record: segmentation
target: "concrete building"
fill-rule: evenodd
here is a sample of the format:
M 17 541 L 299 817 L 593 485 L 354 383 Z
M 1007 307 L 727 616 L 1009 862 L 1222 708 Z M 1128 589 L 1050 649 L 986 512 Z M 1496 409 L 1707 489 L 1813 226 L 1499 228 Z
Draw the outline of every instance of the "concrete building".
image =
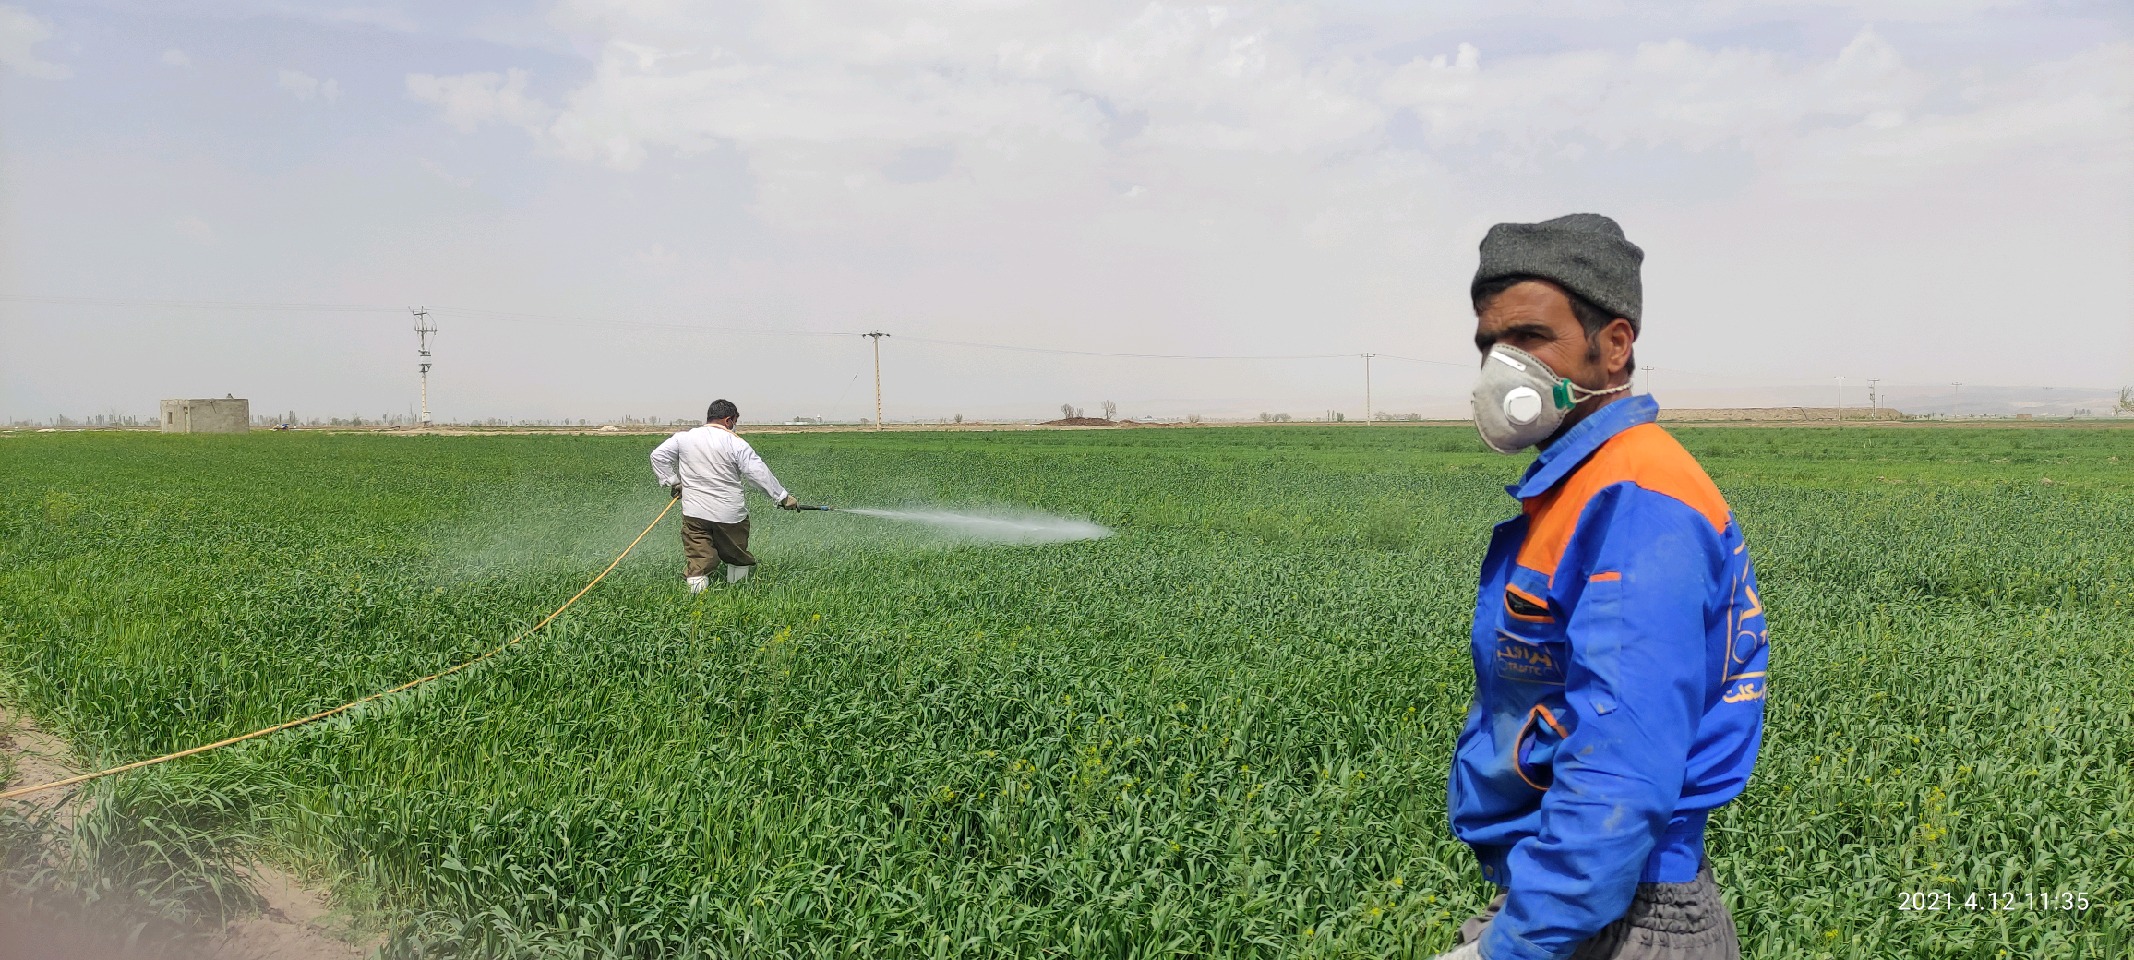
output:
M 251 418 L 248 400 L 227 396 L 220 399 L 168 399 L 161 402 L 161 431 L 167 433 L 244 433 L 250 430 Z

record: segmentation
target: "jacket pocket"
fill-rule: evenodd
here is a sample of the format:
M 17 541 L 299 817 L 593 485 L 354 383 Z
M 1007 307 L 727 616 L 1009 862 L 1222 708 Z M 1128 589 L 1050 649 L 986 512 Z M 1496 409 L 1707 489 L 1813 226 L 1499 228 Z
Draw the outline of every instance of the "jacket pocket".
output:
M 1564 612 L 1552 597 L 1551 582 L 1549 576 L 1516 564 L 1511 566 L 1500 594 L 1496 598 L 1496 622 L 1508 631 L 1531 640 L 1560 639 Z
M 1546 791 L 1553 781 L 1553 760 L 1558 748 L 1568 736 L 1557 711 L 1543 703 L 1535 705 L 1530 709 L 1513 748 L 1514 767 L 1521 779 L 1536 790 Z
M 1541 628 L 1552 627 L 1559 622 L 1549 600 L 1549 578 L 1537 571 L 1514 565 L 1506 582 L 1502 597 L 1503 615 L 1508 626 L 1529 625 Z

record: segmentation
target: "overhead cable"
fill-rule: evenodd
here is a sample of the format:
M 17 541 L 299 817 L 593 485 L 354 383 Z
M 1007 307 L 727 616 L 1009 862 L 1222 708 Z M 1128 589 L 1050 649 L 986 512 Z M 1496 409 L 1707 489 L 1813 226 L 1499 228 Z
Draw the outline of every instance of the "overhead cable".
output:
M 909 336 L 903 336 L 901 341 L 1026 353 L 1117 358 L 1192 360 L 1292 360 L 1354 358 L 1356 353 L 1238 355 L 1234 354 L 1163 354 L 1077 350 L 1061 348 L 1039 347 Z
M 403 306 L 250 301 L 104 298 L 98 297 L 60 297 L 0 294 L 0 301 L 43 304 L 200 309 L 232 309 L 297 310 L 335 312 L 398 312 L 404 310 Z

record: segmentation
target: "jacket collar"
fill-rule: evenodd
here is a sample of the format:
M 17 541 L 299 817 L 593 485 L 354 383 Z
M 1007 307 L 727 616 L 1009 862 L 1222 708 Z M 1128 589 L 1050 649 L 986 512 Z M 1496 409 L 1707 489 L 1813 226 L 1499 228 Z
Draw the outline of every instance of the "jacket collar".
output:
M 1607 404 L 1575 425 L 1539 454 L 1517 484 L 1506 487 L 1507 493 L 1523 500 L 1543 494 L 1567 476 L 1604 444 L 1618 434 L 1632 427 L 1656 421 L 1659 407 L 1651 395 L 1636 395 Z

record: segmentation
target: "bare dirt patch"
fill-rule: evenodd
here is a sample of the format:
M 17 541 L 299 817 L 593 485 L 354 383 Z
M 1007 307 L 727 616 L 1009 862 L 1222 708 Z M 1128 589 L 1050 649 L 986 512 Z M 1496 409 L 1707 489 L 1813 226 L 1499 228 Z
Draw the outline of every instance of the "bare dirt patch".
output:
M 294 958 L 298 960 L 355 960 L 372 955 L 379 943 L 354 944 L 333 935 L 343 919 L 335 915 L 325 894 L 300 884 L 295 878 L 268 865 L 253 863 L 246 869 L 248 883 L 265 903 L 258 915 L 231 923 L 211 939 L 202 956 L 208 960 L 252 960 L 256 958 Z
M 245 880 L 263 902 L 259 912 L 216 929 L 192 931 L 167 943 L 130 941 L 121 931 L 129 925 L 124 919 L 93 916 L 78 905 L 36 897 L 0 879 L 0 960 L 262 960 L 281 957 L 296 960 L 355 960 L 372 955 L 382 943 L 375 938 L 353 943 L 343 934 L 346 920 L 331 909 L 328 897 L 271 865 L 255 862 L 244 867 Z M 20 713 L 0 705 L 0 755 L 8 774 L 0 789 L 50 782 L 81 772 L 67 743 L 41 730 Z M 47 843 L 63 843 L 82 810 L 76 788 L 59 788 L 5 802 L 30 818 L 48 821 Z
M 1099 417 L 1081 417 L 1077 416 L 1041 422 L 1038 426 L 1060 427 L 1065 426 L 1090 427 L 1108 427 L 1120 425 L 1117 422 Z
M 80 772 L 72 763 L 72 750 L 63 741 L 44 732 L 14 711 L 0 705 L 0 755 L 5 757 L 9 775 L 0 790 L 62 779 Z M 34 794 L 8 802 L 22 805 L 25 813 L 32 816 L 51 814 L 61 829 L 72 828 L 74 807 L 64 802 L 71 794 L 68 789 L 57 789 Z

